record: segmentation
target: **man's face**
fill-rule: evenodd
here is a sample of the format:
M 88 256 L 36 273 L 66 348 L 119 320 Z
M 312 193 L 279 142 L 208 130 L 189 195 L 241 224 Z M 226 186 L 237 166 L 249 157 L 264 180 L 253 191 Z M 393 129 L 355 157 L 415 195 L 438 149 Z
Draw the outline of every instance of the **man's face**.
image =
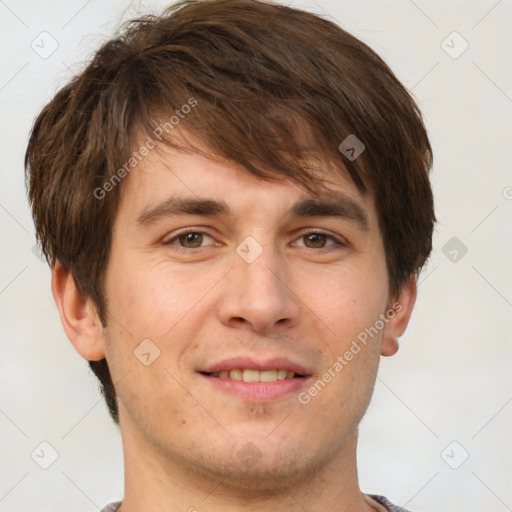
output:
M 372 393 L 381 349 L 382 331 L 372 338 L 338 371 L 332 369 L 335 362 L 348 351 L 361 332 L 374 325 L 388 307 L 388 278 L 383 245 L 372 198 L 360 194 L 348 178 L 329 173 L 331 191 L 342 195 L 336 201 L 340 211 L 338 216 L 309 215 L 288 213 L 297 202 L 308 198 L 321 201 L 333 198 L 326 195 L 312 196 L 290 181 L 271 182 L 258 179 L 242 169 L 166 148 L 158 157 L 151 155 L 127 177 L 114 227 L 111 253 L 106 275 L 105 291 L 108 303 L 107 328 L 104 334 L 106 355 L 118 395 L 122 433 L 125 441 L 144 449 L 161 462 L 193 467 L 196 472 L 222 477 L 230 474 L 241 481 L 259 482 L 263 487 L 277 478 L 285 481 L 309 474 L 339 457 L 348 441 L 352 439 Z M 171 199 L 224 201 L 232 215 L 173 212 Z M 331 367 L 331 379 L 315 393 L 307 392 Z

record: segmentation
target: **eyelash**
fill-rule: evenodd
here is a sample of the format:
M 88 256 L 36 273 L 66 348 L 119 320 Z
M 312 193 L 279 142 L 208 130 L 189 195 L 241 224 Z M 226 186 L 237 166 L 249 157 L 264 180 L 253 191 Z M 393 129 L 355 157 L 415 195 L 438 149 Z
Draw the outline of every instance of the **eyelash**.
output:
M 325 251 L 329 251 L 338 248 L 345 248 L 348 244 L 340 240 L 333 235 L 330 234 L 321 230 L 316 229 L 301 233 L 297 240 L 312 234 L 318 234 L 323 235 L 335 242 L 335 245 L 316 249 L 314 248 L 302 247 L 305 249 L 310 249 L 322 252 Z M 204 231 L 192 229 L 189 229 L 179 232 L 170 239 L 164 242 L 164 245 L 168 246 L 172 246 L 174 241 L 185 235 L 192 234 L 200 234 L 210 236 L 213 240 L 213 237 Z M 200 249 L 204 249 L 207 247 L 188 248 L 176 246 L 175 249 L 179 252 L 184 252 L 199 251 Z

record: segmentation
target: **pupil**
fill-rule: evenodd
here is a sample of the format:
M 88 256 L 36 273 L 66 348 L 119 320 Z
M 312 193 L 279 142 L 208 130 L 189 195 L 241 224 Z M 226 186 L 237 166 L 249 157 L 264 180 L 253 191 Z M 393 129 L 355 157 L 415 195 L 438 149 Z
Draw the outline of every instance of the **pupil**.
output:
M 311 234 L 307 236 L 313 244 L 319 244 L 321 245 L 325 236 L 326 235 L 318 234 Z
M 201 242 L 201 235 L 198 233 L 189 233 L 185 235 L 184 236 L 185 244 L 190 244 L 194 247 L 197 247 Z

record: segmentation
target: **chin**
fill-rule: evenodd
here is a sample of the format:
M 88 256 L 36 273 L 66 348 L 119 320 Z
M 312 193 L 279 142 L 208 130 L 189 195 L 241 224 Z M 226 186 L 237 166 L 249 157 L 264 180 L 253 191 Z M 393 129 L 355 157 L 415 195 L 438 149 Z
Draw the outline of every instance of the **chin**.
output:
M 228 492 L 238 494 L 243 498 L 282 495 L 283 488 L 297 487 L 310 481 L 313 476 L 318 476 L 335 456 L 337 452 L 332 449 L 332 443 L 326 443 L 326 446 L 319 445 L 310 434 L 303 437 L 292 436 L 290 432 L 283 431 L 273 440 L 273 434 L 265 438 L 269 431 L 265 430 L 264 435 L 260 432 L 253 437 L 246 433 L 243 437 L 235 436 L 225 444 L 221 442 L 213 449 L 213 441 L 203 448 L 196 447 L 196 454 L 188 452 L 187 456 L 190 469 L 203 479 L 210 480 L 217 485 L 222 482 L 221 486 Z

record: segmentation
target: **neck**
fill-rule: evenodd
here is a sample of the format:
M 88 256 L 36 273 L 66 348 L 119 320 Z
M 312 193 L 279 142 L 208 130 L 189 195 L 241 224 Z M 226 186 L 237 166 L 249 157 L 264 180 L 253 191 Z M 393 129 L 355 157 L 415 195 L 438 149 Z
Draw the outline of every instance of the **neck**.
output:
M 211 512 L 267 512 L 278 510 L 284 512 L 318 512 L 328 510 L 339 512 L 351 512 L 355 510 L 366 512 L 376 510 L 359 490 L 356 461 L 357 431 L 349 438 L 340 452 L 319 471 L 297 478 L 293 483 L 274 480 L 272 485 L 264 489 L 259 486 L 240 485 L 229 478 L 228 472 L 223 479 L 217 475 L 199 474 L 184 461 L 164 457 L 161 451 L 147 444 L 129 421 L 121 421 L 124 455 L 125 481 L 125 494 L 120 512 L 137 512 L 141 510 L 153 510 L 161 512 L 174 512 L 178 511 L 197 512 L 204 510 Z

